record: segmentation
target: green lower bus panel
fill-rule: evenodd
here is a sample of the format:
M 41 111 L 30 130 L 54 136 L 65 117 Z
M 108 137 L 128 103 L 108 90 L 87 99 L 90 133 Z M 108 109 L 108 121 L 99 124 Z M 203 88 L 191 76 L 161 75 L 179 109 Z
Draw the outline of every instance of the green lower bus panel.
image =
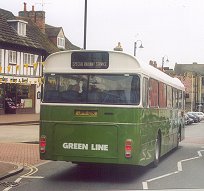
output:
M 69 156 L 71 157 L 75 156 L 80 157 L 89 157 L 110 158 L 116 158 L 118 153 L 117 136 L 118 132 L 117 126 L 113 126 L 93 125 L 95 126 L 87 125 L 73 125 L 75 124 L 69 125 L 56 123 L 54 129 L 54 133 L 53 137 L 54 147 L 53 155 L 61 155 L 65 157 Z

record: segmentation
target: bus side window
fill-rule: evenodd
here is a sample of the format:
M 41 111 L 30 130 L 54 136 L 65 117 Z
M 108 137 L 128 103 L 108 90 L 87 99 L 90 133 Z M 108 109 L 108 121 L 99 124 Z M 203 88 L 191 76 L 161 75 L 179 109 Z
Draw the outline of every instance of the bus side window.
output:
M 172 98 L 173 98 L 172 92 L 173 94 L 172 87 L 171 86 L 167 86 L 167 106 L 168 108 L 172 108 L 172 103 L 173 105 L 172 100 L 173 102 Z
M 178 107 L 179 109 L 183 109 L 183 104 L 182 99 L 183 101 L 182 92 L 181 90 L 178 90 Z
M 137 76 L 133 76 L 131 84 L 131 88 L 130 97 L 131 103 L 136 103 L 137 105 L 140 101 L 140 78 Z
M 167 91 L 166 88 L 167 90 L 167 85 L 162 82 L 159 82 L 159 107 L 162 108 L 166 108 L 167 106 Z
M 178 108 L 178 93 L 177 89 L 173 88 L 173 101 L 172 99 L 173 103 L 173 108 L 175 108 L 173 109 Z
M 149 95 L 149 101 L 150 101 L 149 103 L 150 107 L 158 107 L 158 81 L 154 79 L 150 78 L 150 79 L 149 83 L 150 82 L 149 86 L 150 84 Z
M 143 101 L 142 99 L 143 107 L 148 107 L 148 87 L 149 87 L 148 83 L 148 79 L 147 78 L 143 78 L 142 91 L 143 89 L 142 96 Z

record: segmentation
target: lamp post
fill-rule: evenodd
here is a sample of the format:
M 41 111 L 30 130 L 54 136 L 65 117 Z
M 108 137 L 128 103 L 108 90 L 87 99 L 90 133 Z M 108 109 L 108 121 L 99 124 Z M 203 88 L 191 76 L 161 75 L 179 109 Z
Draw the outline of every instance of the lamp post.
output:
M 168 57 L 167 55 L 166 55 L 162 57 L 162 70 L 163 72 L 164 62 L 166 62 L 164 61 L 169 62 Z M 166 60 L 165 59 L 166 57 Z
M 82 48 L 86 49 L 86 36 L 87 22 L 87 0 L 85 0 L 85 4 L 84 17 L 84 47 Z
M 136 56 L 136 51 L 138 42 L 140 42 L 140 46 L 137 48 L 144 48 L 142 44 L 142 41 L 140 40 L 136 40 L 138 41 L 134 42 L 134 56 Z

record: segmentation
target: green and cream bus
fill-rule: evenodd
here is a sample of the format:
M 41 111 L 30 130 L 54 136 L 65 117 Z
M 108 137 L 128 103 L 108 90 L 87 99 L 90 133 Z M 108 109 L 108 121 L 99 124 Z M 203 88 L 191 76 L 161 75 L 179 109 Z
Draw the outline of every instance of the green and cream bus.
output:
M 40 124 L 40 158 L 44 160 L 65 161 L 70 161 L 74 163 L 101 163 L 138 165 L 145 166 L 151 163 L 156 166 L 158 164 L 160 157 L 178 146 L 179 142 L 184 138 L 184 118 L 183 114 L 184 104 L 184 86 L 179 79 L 171 77 L 153 66 L 139 63 L 136 58 L 125 53 L 112 51 L 93 51 L 82 50 L 78 51 L 67 51 L 51 54 L 45 62 L 43 96 L 41 105 Z

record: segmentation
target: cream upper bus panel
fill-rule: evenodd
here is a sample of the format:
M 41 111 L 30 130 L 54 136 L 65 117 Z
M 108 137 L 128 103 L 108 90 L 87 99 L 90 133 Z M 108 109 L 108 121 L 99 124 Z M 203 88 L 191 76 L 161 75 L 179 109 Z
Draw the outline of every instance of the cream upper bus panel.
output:
M 174 78 L 170 76 L 158 69 L 150 65 L 142 64 L 141 67 L 144 74 L 148 75 L 148 76 L 164 83 L 171 86 L 175 87 L 184 91 L 185 89 L 184 85 L 182 83 L 178 78 Z
M 45 69 L 45 73 L 53 73 L 51 72 L 60 73 L 96 73 L 94 72 L 101 73 L 124 73 L 133 72 L 133 70 L 138 71 L 136 70 L 140 69 L 140 65 L 138 61 L 133 57 L 127 54 L 119 52 L 110 51 L 109 54 L 109 67 L 106 69 L 72 69 L 71 66 L 71 53 L 74 52 L 79 52 L 77 51 L 63 51 L 65 52 L 61 52 L 55 53 L 49 56 L 46 60 Z M 87 52 L 100 52 L 98 51 L 84 51 Z
M 159 81 L 161 81 L 171 86 L 176 87 L 184 91 L 185 90 L 184 86 L 179 79 L 177 79 L 173 78 L 156 68 L 147 64 L 141 62 L 142 64 L 139 63 L 136 58 L 130 55 L 126 54 L 122 52 L 109 51 L 109 67 L 106 69 L 72 69 L 71 66 L 71 56 L 72 52 L 81 52 L 79 51 L 63 51 L 65 52 L 61 52 L 55 53 L 49 56 L 46 61 L 45 68 L 45 73 L 99 73 L 142 73 Z M 83 50 L 83 52 L 104 52 L 102 51 L 93 51 Z
M 63 52 L 59 52 L 52 54 L 49 56 L 47 58 L 45 62 L 44 72 L 47 73 L 60 73 L 64 72 L 63 73 L 67 71 L 70 71 L 70 64 L 68 63 L 71 63 L 71 52 L 65 51 Z

